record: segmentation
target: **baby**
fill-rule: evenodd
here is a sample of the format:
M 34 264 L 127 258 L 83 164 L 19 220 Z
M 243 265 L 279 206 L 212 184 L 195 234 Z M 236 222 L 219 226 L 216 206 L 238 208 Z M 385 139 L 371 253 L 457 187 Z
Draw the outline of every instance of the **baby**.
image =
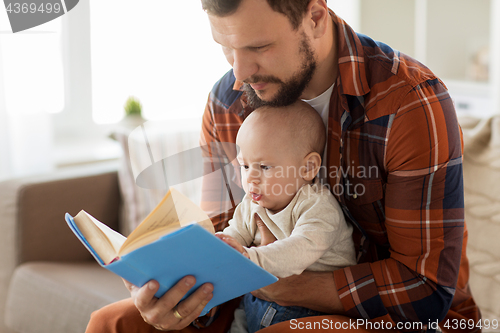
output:
M 241 167 L 242 184 L 246 194 L 241 203 L 237 206 L 232 220 L 218 237 L 237 250 L 258 265 L 280 278 L 301 273 L 305 270 L 318 271 L 330 271 L 356 264 L 352 234 L 352 226 L 346 223 L 341 208 L 329 190 L 314 180 L 321 166 L 321 158 L 325 144 L 325 127 L 319 114 L 305 102 L 299 101 L 289 106 L 277 108 L 271 107 L 263 107 L 255 110 L 245 119 L 238 132 L 236 142 L 240 150 L 237 159 Z M 231 332 L 245 331 L 252 332 L 279 322 L 323 313 L 299 307 L 285 307 L 259 299 L 247 293 L 242 302 L 246 316 L 240 317 L 242 310 L 237 310 Z M 256 216 L 260 218 L 277 240 L 265 246 L 260 246 L 263 242 L 256 223 Z

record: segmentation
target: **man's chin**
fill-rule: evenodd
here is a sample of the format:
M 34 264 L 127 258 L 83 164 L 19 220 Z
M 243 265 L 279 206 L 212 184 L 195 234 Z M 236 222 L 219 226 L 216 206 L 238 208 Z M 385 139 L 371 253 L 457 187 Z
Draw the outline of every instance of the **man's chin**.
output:
M 267 103 L 271 102 L 275 99 L 279 92 L 277 88 L 273 87 L 269 87 L 269 84 L 265 89 L 259 90 L 254 90 L 254 89 L 250 87 L 255 93 L 257 97 L 265 103 Z
M 258 108 L 273 103 L 275 95 L 278 93 L 274 91 L 274 93 L 267 89 L 263 90 L 255 90 L 249 85 L 245 83 L 243 90 L 246 92 L 248 104 L 254 108 Z

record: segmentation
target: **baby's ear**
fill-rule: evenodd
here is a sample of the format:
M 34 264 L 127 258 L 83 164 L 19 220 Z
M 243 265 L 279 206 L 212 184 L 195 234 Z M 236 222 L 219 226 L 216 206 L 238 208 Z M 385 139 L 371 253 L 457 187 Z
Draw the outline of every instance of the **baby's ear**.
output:
M 310 152 L 304 159 L 301 176 L 304 180 L 308 181 L 312 181 L 318 173 L 321 166 L 321 156 L 316 152 Z

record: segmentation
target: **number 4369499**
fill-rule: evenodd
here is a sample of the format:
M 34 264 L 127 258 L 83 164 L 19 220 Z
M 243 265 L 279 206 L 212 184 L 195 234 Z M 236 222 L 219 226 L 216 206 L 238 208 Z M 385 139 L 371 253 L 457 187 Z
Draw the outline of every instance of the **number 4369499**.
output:
M 31 13 L 31 14 L 38 13 L 59 13 L 62 9 L 60 3 L 44 3 L 40 4 L 32 3 L 9 3 L 5 10 L 9 13 L 21 14 L 20 13 L 26 14 Z
M 486 330 L 491 329 L 495 330 L 499 328 L 499 321 L 496 319 L 488 320 L 490 319 L 481 319 L 476 322 L 472 319 L 467 320 L 461 319 L 449 319 L 444 323 L 439 324 L 448 330 L 452 330 L 467 329 L 472 330 L 477 328 L 481 328 Z

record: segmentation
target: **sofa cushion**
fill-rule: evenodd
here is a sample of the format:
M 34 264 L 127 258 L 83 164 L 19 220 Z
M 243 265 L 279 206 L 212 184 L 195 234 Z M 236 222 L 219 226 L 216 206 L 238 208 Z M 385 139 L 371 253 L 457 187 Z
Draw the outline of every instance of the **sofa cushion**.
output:
M 488 119 L 461 119 L 464 136 L 464 161 L 465 217 L 469 233 L 468 246 L 467 250 L 470 263 L 470 284 L 473 296 L 481 310 L 484 319 L 500 319 L 500 243 L 497 238 L 500 233 L 500 116 Z
M 6 325 L 17 332 L 32 333 L 52 333 L 56 332 L 75 333 L 84 332 L 92 312 L 108 304 L 131 296 L 119 277 L 103 268 L 94 262 L 72 263 L 59 263 L 37 262 L 20 265 L 15 271 L 10 285 L 5 314 Z

